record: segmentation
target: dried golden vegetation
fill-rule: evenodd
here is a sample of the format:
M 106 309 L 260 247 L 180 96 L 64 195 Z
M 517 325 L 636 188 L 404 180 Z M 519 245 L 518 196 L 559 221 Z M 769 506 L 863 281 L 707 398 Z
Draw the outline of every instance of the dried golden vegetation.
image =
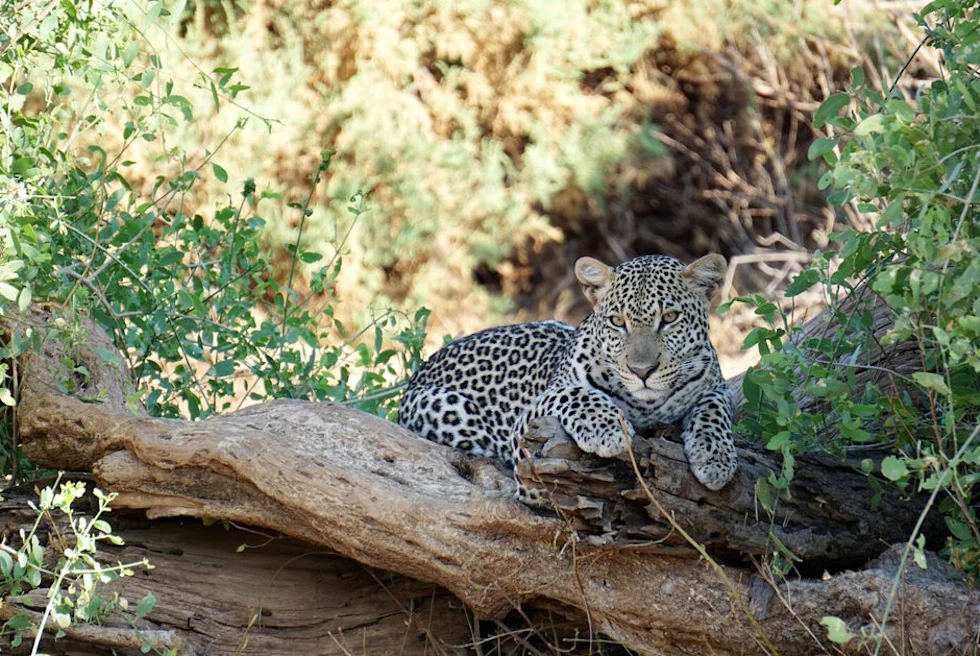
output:
M 404 2 L 266 0 L 253 4 L 190 2 L 173 7 L 169 39 L 159 39 L 160 53 L 183 51 L 203 68 L 234 67 L 251 88 L 242 98 L 253 118 L 246 129 L 233 128 L 243 111 L 231 105 L 170 132 L 187 144 L 215 143 L 213 136 L 231 132 L 215 159 L 290 199 L 305 197 L 322 149 L 337 150 L 326 184 L 317 189 L 303 236 L 308 247 L 345 253 L 338 292 L 368 315 L 375 307 L 431 308 L 433 335 L 456 334 L 502 321 L 502 315 L 578 317 L 583 308 L 568 273 L 575 258 L 588 252 L 614 261 L 645 251 L 692 257 L 713 249 L 742 260 L 734 282 L 741 290 L 759 290 L 794 271 L 810 246 L 822 245 L 835 220 L 815 186 L 816 171 L 804 154 L 814 135 L 808 116 L 857 63 L 886 74 L 895 68 L 886 53 L 907 48 L 888 15 L 858 1 L 837 9 L 831 3 L 617 0 L 610 2 Z M 267 247 L 274 250 L 295 242 L 298 223 L 270 210 Z M 349 198 L 360 190 L 367 192 L 370 211 L 354 219 L 344 210 Z M 213 203 L 205 183 L 186 202 Z M 255 117 L 275 122 L 270 132 Z

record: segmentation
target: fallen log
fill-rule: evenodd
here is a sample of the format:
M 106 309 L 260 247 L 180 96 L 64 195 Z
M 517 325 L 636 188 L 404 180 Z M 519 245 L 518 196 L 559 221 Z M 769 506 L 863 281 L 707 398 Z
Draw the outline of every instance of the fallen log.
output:
M 816 459 L 799 468 L 793 503 L 775 521 L 753 511 L 753 481 L 774 465 L 764 452 L 742 445 L 742 469 L 733 485 L 716 494 L 700 488 L 688 472 L 678 444 L 657 438 L 636 441 L 637 466 L 664 510 L 721 564 L 705 562 L 651 502 L 624 461 L 593 462 L 570 455 L 558 435 L 546 433 L 538 463 L 554 474 L 557 460 L 567 464 L 557 496 L 575 501 L 558 505 L 558 515 L 531 510 L 512 500 L 513 482 L 495 463 L 472 458 L 418 438 L 383 420 L 340 406 L 280 400 L 199 422 L 155 419 L 127 411 L 124 400 L 103 390 L 124 389 L 125 372 L 101 362 L 106 338 L 93 328 L 81 356 L 92 377 L 75 397 L 60 392 L 60 345 L 51 342 L 24 364 L 18 420 L 24 452 L 37 463 L 50 468 L 91 469 L 101 488 L 119 494 L 114 507 L 144 510 L 149 518 L 195 517 L 257 527 L 332 550 L 361 564 L 446 588 L 481 618 L 501 618 L 514 608 L 542 608 L 581 624 L 587 636 L 604 635 L 640 653 L 815 653 L 829 648 L 820 618 L 838 615 L 855 632 L 881 621 L 894 582 L 898 597 L 883 631 L 890 642 L 918 653 L 966 653 L 977 644 L 980 597 L 934 558 L 925 572 L 900 566 L 902 551 L 886 545 L 904 540 L 922 502 L 887 494 L 876 512 L 866 505 L 845 467 Z M 765 582 L 745 561 L 766 554 L 770 527 L 811 563 L 864 565 L 860 571 L 835 572 L 824 578 Z M 186 634 L 183 617 L 151 614 L 147 620 Z M 199 608 L 220 608 L 218 592 L 201 585 Z M 164 603 L 171 593 L 165 579 L 156 578 L 154 593 Z M 240 645 L 215 641 L 208 653 L 232 653 Z M 184 636 L 191 653 L 199 653 L 195 635 Z M 285 597 L 300 592 L 269 582 Z M 257 641 L 267 628 L 253 625 L 249 632 Z M 159 523 L 153 533 L 169 532 L 170 523 Z M 579 497 L 612 507 L 601 511 Z M 244 653 L 284 653 L 246 648 Z M 320 610 L 325 623 L 333 610 Z
M 133 563 L 148 560 L 153 569 L 134 568 L 134 577 L 119 579 L 99 594 L 115 591 L 128 601 L 129 613 L 118 611 L 98 624 L 73 625 L 64 629 L 66 636 L 55 641 L 53 629 L 41 645 L 46 653 L 96 653 L 139 654 L 145 644 L 161 653 L 174 648 L 179 655 L 248 653 L 263 654 L 440 653 L 474 642 L 472 624 L 457 598 L 439 586 L 371 568 L 326 549 L 273 532 L 269 533 L 220 523 L 210 525 L 176 519 L 149 521 L 131 513 L 122 517 L 111 514 L 114 533 L 126 540 L 123 547 L 106 546 L 100 553 L 103 561 Z M 29 529 L 35 519 L 26 502 L 36 495 L 6 490 L 0 506 L 0 533 L 10 536 Z M 24 601 L 35 601 L 29 614 L 36 623 L 47 600 L 48 587 L 43 587 L 20 599 L 7 599 L 0 607 L 0 625 L 25 609 Z M 157 599 L 147 618 L 134 621 L 132 610 L 148 593 Z M 0 652 L 12 652 L 0 637 Z

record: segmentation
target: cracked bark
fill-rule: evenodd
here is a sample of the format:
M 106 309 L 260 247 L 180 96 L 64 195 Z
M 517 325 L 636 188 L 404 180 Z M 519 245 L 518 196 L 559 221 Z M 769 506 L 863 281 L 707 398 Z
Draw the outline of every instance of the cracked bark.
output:
M 754 481 L 778 464 L 764 451 L 742 444 L 740 473 L 732 484 L 716 494 L 700 487 L 689 473 L 679 444 L 661 437 L 640 438 L 634 447 L 642 474 L 665 509 L 719 561 L 730 587 L 670 527 L 637 486 L 632 467 L 622 460 L 601 461 L 579 456 L 547 420 L 528 440 L 538 454 L 524 480 L 547 485 L 557 503 L 559 515 L 531 511 L 511 500 L 513 483 L 497 466 L 422 440 L 385 421 L 339 406 L 280 400 L 199 422 L 154 419 L 125 409 L 125 372 L 102 363 L 99 351 L 112 346 L 92 327 L 80 357 L 93 376 L 79 398 L 60 393 L 60 346 L 50 343 L 24 365 L 19 411 L 20 437 L 27 455 L 45 467 L 93 471 L 100 488 L 120 494 L 113 506 L 145 511 L 151 523 L 140 539 L 147 545 L 202 542 L 168 517 L 191 517 L 225 521 L 285 535 L 381 572 L 395 572 L 411 591 L 401 599 L 448 598 L 447 589 L 483 618 L 499 618 L 515 607 L 545 609 L 565 616 L 642 653 L 763 653 L 767 641 L 782 653 L 817 653 L 829 648 L 818 620 L 825 615 L 839 615 L 855 632 L 881 618 L 893 580 L 899 580 L 899 597 L 885 631 L 895 646 L 917 653 L 975 653 L 980 596 L 933 558 L 928 570 L 897 573 L 900 553 L 888 545 L 905 540 L 923 502 L 886 493 L 875 512 L 869 506 L 870 492 L 847 466 L 815 458 L 799 464 L 792 494 L 773 522 L 753 502 Z M 247 633 L 246 654 L 331 652 L 337 621 L 337 607 L 310 602 L 308 587 L 320 585 L 287 555 L 267 551 L 288 581 L 258 574 L 259 591 L 240 587 L 257 577 L 231 549 L 214 558 L 227 572 L 221 580 L 188 578 L 192 563 L 184 559 L 150 581 L 126 579 L 120 583 L 128 598 L 152 588 L 159 604 L 147 619 L 156 630 L 174 630 L 190 653 L 233 653 Z M 769 528 L 803 558 L 803 570 L 833 569 L 829 579 L 789 579 L 774 591 L 756 576 L 747 561 L 770 551 Z M 267 608 L 270 590 L 288 606 L 308 611 L 300 626 L 248 624 L 247 608 Z M 443 644 L 463 645 L 459 612 L 448 602 L 433 614 L 445 612 Z M 205 643 L 187 624 L 189 607 L 203 620 L 230 617 L 223 626 L 210 626 Z M 179 604 L 185 586 L 195 594 L 193 603 Z M 432 649 L 427 639 L 401 651 Z M 368 654 L 387 650 L 367 643 Z M 842 565 L 861 569 L 837 572 Z
M 177 648 L 179 654 L 291 654 L 438 653 L 447 646 L 471 641 L 467 620 L 459 601 L 442 587 L 363 566 L 328 549 L 270 532 L 176 520 L 148 520 L 131 515 L 121 518 L 109 515 L 116 533 L 125 537 L 125 547 L 104 547 L 101 554 L 103 561 L 132 563 L 147 559 L 154 566 L 150 571 L 135 567 L 136 575 L 107 586 L 127 599 L 131 611 L 148 592 L 158 598 L 151 615 L 131 627 L 132 615 L 116 614 L 99 625 L 69 626 L 63 639 L 43 641 L 42 646 L 47 653 L 107 653 L 138 654 L 145 643 L 160 651 Z M 1 506 L 0 529 L 7 536 L 34 522 L 25 502 L 31 495 L 8 491 Z M 0 608 L 0 624 L 24 609 L 18 598 L 8 598 Z M 45 587 L 26 596 L 34 602 L 33 616 L 36 621 L 47 600 Z M 2 653 L 19 653 L 0 640 Z

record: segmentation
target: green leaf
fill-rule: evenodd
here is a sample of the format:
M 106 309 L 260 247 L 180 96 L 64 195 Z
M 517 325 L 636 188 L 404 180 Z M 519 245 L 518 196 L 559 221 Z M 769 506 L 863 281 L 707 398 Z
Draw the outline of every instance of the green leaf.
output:
M 17 404 L 11 392 L 8 388 L 4 387 L 0 389 L 0 403 L 1 403 L 9 407 L 13 407 Z
M 134 40 L 128 44 L 123 54 L 123 63 L 126 68 L 130 67 L 135 59 L 139 51 L 139 42 Z
M 823 191 L 829 188 L 833 182 L 834 178 L 834 170 L 832 169 L 827 171 L 819 178 L 817 185 L 819 190 Z
M 927 569 L 927 562 L 924 549 L 925 547 L 925 535 L 920 534 L 916 540 L 915 544 L 913 547 L 913 558 L 916 565 L 921 569 Z
M 866 136 L 873 133 L 882 133 L 887 131 L 888 116 L 882 114 L 874 114 L 861 121 L 854 129 L 855 136 Z
M 815 112 L 813 124 L 815 128 L 819 128 L 825 125 L 838 115 L 840 110 L 848 104 L 850 100 L 850 96 L 845 93 L 838 93 L 832 95 L 825 100 Z
M 856 66 L 851 69 L 851 83 L 853 87 L 859 87 L 863 86 L 865 79 L 865 72 L 861 66 Z
M 807 269 L 799 274 L 785 290 L 785 297 L 794 297 L 808 290 L 820 281 L 820 272 L 814 269 Z
M 903 479 L 908 476 L 909 472 L 906 465 L 905 461 L 893 456 L 888 456 L 883 459 L 881 466 L 882 475 L 892 481 L 897 481 Z
M 15 615 L 9 620 L 7 622 L 5 626 L 14 631 L 23 631 L 32 628 L 33 624 L 27 614 L 20 613 Z
M 61 629 L 65 629 L 71 625 L 71 615 L 57 609 L 52 609 L 50 616 L 55 625 Z
M 810 146 L 807 153 L 808 159 L 812 161 L 823 155 L 837 146 L 840 137 L 822 137 L 815 140 Z
M 233 375 L 236 367 L 236 363 L 234 359 L 228 359 L 214 364 L 209 371 L 209 375 L 218 378 L 227 377 Z
M 950 289 L 948 295 L 949 301 L 954 303 L 969 297 L 975 297 L 980 291 L 980 260 L 973 260 L 960 276 L 957 277 Z
M 839 426 L 843 435 L 852 442 L 857 443 L 864 443 L 870 441 L 875 437 L 859 426 L 847 423 L 841 423 Z
M 959 518 L 946 516 L 946 521 L 947 527 L 950 529 L 950 533 L 957 539 L 963 541 L 967 541 L 972 539 L 972 534 L 969 529 Z
M 32 300 L 32 288 L 28 286 L 21 289 L 17 300 L 19 309 L 22 313 L 26 312 Z
M 915 111 L 909 103 L 902 99 L 893 99 L 888 102 L 886 106 L 889 113 L 893 115 L 900 121 L 907 124 L 913 122 L 915 118 Z
M 212 163 L 212 168 L 215 175 L 218 180 L 223 183 L 227 183 L 228 179 L 228 175 L 225 169 L 224 169 L 216 163 Z
M 827 628 L 827 636 L 829 640 L 837 644 L 843 645 L 856 636 L 848 630 L 847 625 L 844 621 L 837 617 L 833 616 L 824 616 L 819 622 Z
M 142 619 L 148 615 L 154 607 L 156 602 L 156 599 L 152 592 L 149 592 L 139 603 L 135 612 L 135 616 L 137 620 Z
M 971 315 L 962 317 L 959 320 L 960 326 L 965 330 L 972 332 L 976 334 L 980 334 L 980 317 Z
M 93 55 L 95 59 L 101 62 L 106 62 L 108 58 L 108 53 L 110 45 L 109 38 L 105 32 L 100 32 L 97 36 L 92 48 L 94 48 Z
M 163 2 L 160 1 L 154 2 L 148 8 L 144 18 L 142 27 L 144 31 L 153 25 L 159 18 L 163 9 Z
M 4 282 L 0 282 L 0 296 L 8 300 L 13 301 L 17 300 L 19 293 L 17 289 L 8 283 Z
M 782 430 L 773 435 L 767 442 L 766 447 L 768 450 L 775 451 L 779 450 L 788 443 L 791 435 L 788 430 Z
M 181 112 L 185 121 L 190 122 L 193 118 L 193 111 L 192 106 L 189 100 L 183 96 L 174 94 L 172 95 L 168 92 L 164 102 L 170 105 L 178 108 Z
M 34 167 L 34 162 L 30 157 L 22 156 L 15 159 L 11 167 L 11 172 L 15 175 L 24 175 L 30 171 Z
M 911 375 L 916 383 L 927 389 L 933 390 L 941 394 L 948 396 L 951 392 L 942 376 L 938 374 L 929 372 L 916 372 Z
M 213 82 L 214 81 L 209 81 L 210 92 L 211 92 L 214 111 L 217 112 L 220 107 L 220 100 L 218 95 L 217 88 Z
M 775 509 L 775 505 L 771 487 L 765 480 L 766 479 L 760 477 L 756 480 L 755 491 L 756 498 L 765 510 L 770 513 L 773 513 Z

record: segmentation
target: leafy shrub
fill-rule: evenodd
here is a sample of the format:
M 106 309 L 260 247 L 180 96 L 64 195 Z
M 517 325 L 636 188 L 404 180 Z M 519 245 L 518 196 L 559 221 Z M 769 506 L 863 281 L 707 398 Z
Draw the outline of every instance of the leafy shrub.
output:
M 251 85 L 249 108 L 277 125 L 270 135 L 255 121 L 227 139 L 222 154 L 241 163 L 237 170 L 292 200 L 307 194 L 306 176 L 324 146 L 336 150 L 334 170 L 313 195 L 305 228 L 308 248 L 332 256 L 321 245 L 349 232 L 347 265 L 337 281 L 337 292 L 350 303 L 337 317 L 349 325 L 368 320 L 374 304 L 432 308 L 441 332 L 462 333 L 499 322 L 517 295 L 536 285 L 550 295 L 559 284 L 568 288 L 567 270 L 580 249 L 606 250 L 610 256 L 657 251 L 683 256 L 718 247 L 735 254 L 754 247 L 753 237 L 800 223 L 794 234 L 804 241 L 821 212 L 788 182 L 774 183 L 777 167 L 792 169 L 806 151 L 797 120 L 778 98 L 757 99 L 739 67 L 773 70 L 772 50 L 794 64 L 786 94 L 803 101 L 819 86 L 813 76 L 847 71 L 844 54 L 826 62 L 815 53 L 835 50 L 835 43 L 812 41 L 841 28 L 839 18 L 805 3 L 699 1 L 695 3 L 660 3 L 632 0 L 592 3 L 385 2 L 300 2 L 278 0 L 262 5 L 204 2 L 174 2 L 166 35 L 154 31 L 154 44 L 163 57 L 182 50 L 212 66 L 241 67 L 238 75 Z M 209 134 L 228 132 L 239 111 L 227 102 L 218 113 L 171 129 L 170 140 L 193 151 Z M 274 207 L 262 207 L 270 250 L 295 243 L 295 218 Z M 212 179 L 202 179 L 185 198 L 190 215 L 216 203 L 226 192 Z M 357 190 L 366 190 L 377 209 L 353 222 L 343 206 Z M 207 87 L 185 93 L 195 108 L 211 103 Z M 158 169 L 137 165 L 132 173 L 152 181 Z M 181 64 L 183 77 L 198 75 L 190 65 Z M 136 143 L 144 152 L 159 148 L 157 143 Z M 888 30 L 868 20 L 876 35 Z M 811 56 L 798 58 L 801 43 Z M 264 66 L 250 66 L 259 53 Z
M 746 417 L 740 430 L 784 454 L 784 472 L 759 483 L 760 498 L 774 502 L 773 487 L 784 490 L 793 476 L 794 455 L 816 450 L 842 453 L 873 446 L 892 452 L 876 467 L 869 459 L 863 464 L 875 486 L 878 479 L 928 493 L 946 519 L 950 534 L 945 553 L 956 566 L 975 576 L 980 574 L 980 530 L 976 515 L 977 485 L 980 481 L 980 237 L 980 123 L 976 119 L 980 96 L 978 30 L 973 2 L 950 0 L 930 3 L 918 15 L 929 45 L 942 50 L 948 71 L 944 78 L 918 88 L 910 100 L 891 88 L 886 94 L 867 86 L 861 68 L 854 69 L 849 90 L 828 97 L 814 116 L 817 126 L 829 125 L 831 134 L 814 142 L 809 153 L 831 165 L 820 186 L 833 189 L 831 202 L 852 205 L 869 220 L 870 230 L 852 226 L 835 235 L 839 253 L 818 253 L 813 266 L 801 274 L 786 291 L 789 297 L 822 283 L 839 328 L 828 335 L 806 335 L 782 322 L 775 306 L 760 298 L 746 299 L 770 324 L 751 333 L 745 345 L 758 347 L 763 356 L 760 366 L 745 376 Z M 871 363 L 872 354 L 883 354 L 899 342 L 914 345 L 914 357 L 905 359 L 903 370 Z M 804 412 L 793 391 L 802 377 L 804 394 L 825 401 L 827 412 Z M 875 302 L 886 304 L 893 324 L 885 334 L 878 335 L 873 308 Z M 827 442 L 830 427 L 838 429 L 836 441 Z M 909 544 L 921 546 L 920 536 L 910 536 Z
M 41 339 L 68 339 L 73 312 L 88 312 L 116 338 L 153 415 L 203 417 L 253 399 L 282 396 L 356 403 L 368 411 L 392 415 L 397 384 L 417 363 L 425 332 L 425 311 L 408 316 L 378 309 L 364 329 L 354 332 L 336 316 L 343 306 L 335 291 L 347 247 L 344 236 L 310 247 L 307 226 L 314 191 L 328 173 L 333 153 L 327 150 L 311 168 L 306 200 L 288 202 L 276 193 L 259 191 L 253 179 L 244 179 L 236 199 L 228 192 L 223 203 L 190 214 L 187 209 L 202 181 L 227 188 L 230 174 L 215 158 L 228 135 L 204 152 L 191 154 L 169 143 L 170 134 L 202 112 L 187 90 L 204 89 L 208 100 L 203 111 L 240 103 L 244 87 L 231 69 L 199 70 L 190 83 L 170 73 L 160 54 L 150 51 L 142 37 L 169 15 L 161 2 L 151 3 L 144 15 L 129 16 L 112 3 L 79 6 L 67 1 L 50 7 L 21 2 L 3 15 L 6 30 L 0 42 L 1 122 L 6 128 L 0 141 L 0 184 L 5 190 L 0 209 L 0 312 L 14 323 L 33 300 L 48 300 L 62 306 L 65 323 L 58 328 L 28 328 L 26 341 L 11 333 L 3 343 L 0 403 L 13 405 L 12 376 L 17 357 Z M 259 207 L 295 218 L 293 240 L 278 259 L 265 247 L 269 232 Z M 134 157 L 144 153 L 136 144 L 162 144 L 151 164 L 160 170 L 149 187 L 133 180 Z M 353 225 L 369 213 L 363 193 L 351 193 L 346 210 Z M 6 446 L 2 455 L 6 470 L 15 462 Z M 244 118 L 231 127 L 229 134 L 243 128 Z
M 125 603 L 117 594 L 106 595 L 100 587 L 121 577 L 132 576 L 136 568 L 150 568 L 148 561 L 111 565 L 100 563 L 96 558 L 100 543 L 123 544 L 104 517 L 115 495 L 106 495 L 96 488 L 91 492 L 98 506 L 90 516 L 77 509 L 86 492 L 84 482 L 56 483 L 42 489 L 38 504 L 31 507 L 38 515 L 30 531 L 21 531 L 14 544 L 0 543 L 0 597 L 16 610 L 32 606 L 26 595 L 45 586 L 47 590 L 47 603 L 36 622 L 26 611 L 14 612 L 0 629 L 0 638 L 9 638 L 9 645 L 15 649 L 20 646 L 27 632 L 34 632 L 32 653 L 36 653 L 50 623 L 55 627 L 54 638 L 64 637 L 66 628 L 74 624 L 101 623 L 112 614 L 123 614 Z M 155 603 L 153 594 L 149 593 L 139 603 L 130 620 L 133 624 L 147 615 Z M 45 524 L 59 544 L 45 546 L 42 542 Z M 149 652 L 154 646 L 147 641 L 142 651 Z M 174 656 L 177 650 L 169 650 L 161 653 Z
M 218 208 L 212 216 L 158 213 L 159 205 L 145 203 L 135 191 L 125 189 L 99 212 L 79 212 L 65 231 L 53 239 L 56 264 L 82 285 L 71 293 L 83 297 L 94 318 L 111 330 L 127 348 L 131 369 L 148 395 L 145 400 L 150 413 L 177 417 L 183 410 L 193 419 L 231 408 L 249 400 L 283 397 L 341 401 L 358 400 L 361 408 L 384 415 L 393 415 L 396 390 L 389 389 L 417 364 L 424 335 L 425 311 L 406 318 L 387 311 L 353 337 L 332 315 L 339 302 L 332 291 L 343 260 L 339 250 L 325 263 L 320 253 L 307 250 L 301 240 L 292 245 L 285 272 L 261 247 L 265 220 L 253 212 L 259 201 L 253 181 L 245 181 L 239 202 Z M 169 183 L 167 194 L 184 194 L 183 184 L 192 187 L 199 173 L 190 170 L 191 175 Z M 309 292 L 300 296 L 293 288 L 309 269 Z M 326 154 L 310 185 L 316 185 L 329 166 L 330 152 Z M 354 216 L 364 213 L 361 196 L 348 209 Z M 224 179 L 225 171 L 212 162 L 211 173 Z M 294 210 L 304 218 L 309 207 L 297 203 Z

